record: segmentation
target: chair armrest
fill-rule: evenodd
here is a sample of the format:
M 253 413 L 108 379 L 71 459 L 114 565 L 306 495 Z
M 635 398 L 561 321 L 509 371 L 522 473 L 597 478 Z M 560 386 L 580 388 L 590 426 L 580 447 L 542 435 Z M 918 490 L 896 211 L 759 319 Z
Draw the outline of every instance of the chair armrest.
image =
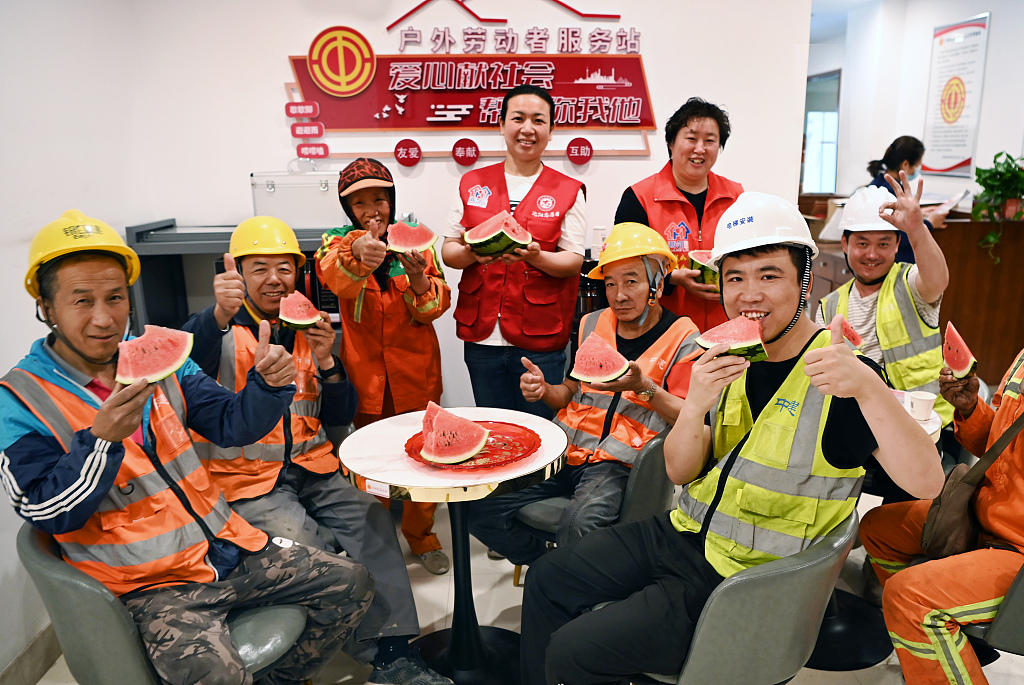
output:
M 664 441 L 672 427 L 668 427 L 648 442 L 639 454 L 631 469 L 624 494 L 618 521 L 623 522 L 635 521 L 662 514 L 670 508 L 674 485 L 667 475 L 664 456 Z
M 986 642 L 996 649 L 1017 654 L 1024 654 L 1024 567 L 1022 567 L 1011 584 L 1005 595 L 1002 603 L 984 638 Z

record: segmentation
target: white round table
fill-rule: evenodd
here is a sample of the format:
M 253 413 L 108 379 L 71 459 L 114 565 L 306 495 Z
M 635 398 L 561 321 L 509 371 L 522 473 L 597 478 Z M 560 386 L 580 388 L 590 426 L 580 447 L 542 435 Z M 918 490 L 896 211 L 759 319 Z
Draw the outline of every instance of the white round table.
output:
M 558 472 L 564 464 L 568 440 L 563 430 L 552 422 L 523 412 L 492 408 L 470 407 L 449 409 L 452 413 L 473 420 L 501 421 L 527 427 L 541 436 L 541 446 L 535 453 L 512 464 L 476 470 L 444 469 L 423 464 L 407 456 L 404 446 L 408 439 L 422 430 L 422 411 L 409 413 L 378 421 L 357 430 L 339 445 L 339 456 L 345 473 L 357 487 L 372 494 L 395 499 L 425 502 L 448 502 L 452 530 L 455 597 L 452 628 L 425 635 L 415 641 L 428 665 L 460 685 L 519 685 L 519 635 L 513 631 L 479 626 L 474 605 L 469 553 L 468 510 L 470 501 L 486 497 L 502 483 L 523 476 L 540 473 L 547 478 Z

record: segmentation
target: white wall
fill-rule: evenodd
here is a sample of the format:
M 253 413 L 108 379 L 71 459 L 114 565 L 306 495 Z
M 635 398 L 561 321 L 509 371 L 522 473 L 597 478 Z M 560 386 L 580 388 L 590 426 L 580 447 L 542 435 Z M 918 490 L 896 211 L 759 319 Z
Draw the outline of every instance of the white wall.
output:
M 3 245 L 1 277 L 9 294 L 0 307 L 8 332 L 0 352 L 0 368 L 12 367 L 44 327 L 32 320 L 32 307 L 21 286 L 28 242 L 37 229 L 71 206 L 119 227 L 173 216 L 182 224 L 234 224 L 251 214 L 250 172 L 284 170 L 295 152 L 283 112 L 284 83 L 293 79 L 286 56 L 305 53 L 314 35 L 332 24 L 350 24 L 368 36 L 378 52 L 397 52 L 397 36 L 383 27 L 417 4 L 412 0 L 342 3 L 320 0 L 292 3 L 251 0 L 136 2 L 128 0 L 0 2 L 0 146 L 0 239 Z M 728 107 L 735 131 L 715 170 L 747 187 L 796 199 L 808 46 L 810 0 L 765 3 L 761 0 L 637 0 L 628 4 L 612 0 L 575 0 L 586 11 L 624 14 L 620 26 L 638 28 L 658 126 L 688 97 L 695 94 Z M 550 162 L 555 169 L 581 177 L 588 184 L 590 225 L 609 225 L 623 188 L 660 168 L 667 157 L 656 133 L 650 157 L 596 158 L 581 171 L 557 157 Z M 13 554 L 0 555 L 0 671 L 46 623 L 45 614 Z M 459 174 L 451 160 L 427 160 L 409 171 L 386 160 L 398 178 L 399 211 L 414 211 L 426 224 L 440 229 Z M 608 26 L 610 22 L 582 21 L 546 0 L 516 3 L 480 0 L 471 5 L 481 16 L 505 16 L 521 36 L 531 26 Z M 448 392 L 464 403 L 469 390 L 450 314 L 439 323 Z M 411 20 L 426 33 L 435 25 L 470 26 L 472 19 L 453 3 L 430 4 Z M 18 521 L 9 509 L 0 506 L 0 549 L 10 551 Z
M 1019 156 L 1024 140 L 1024 91 L 1020 87 L 1020 65 L 1024 63 L 1024 4 L 1016 0 L 880 0 L 850 12 L 842 77 L 838 192 L 849 193 L 870 180 L 865 169 L 869 160 L 880 158 L 890 142 L 900 135 L 912 135 L 923 139 L 927 88 L 931 55 L 931 38 L 934 27 L 955 22 L 985 12 L 991 12 L 990 30 L 975 159 L 984 167 L 989 167 L 995 153 L 1005 150 Z M 966 187 L 979 190 L 973 179 L 925 176 L 926 191 L 951 194 Z

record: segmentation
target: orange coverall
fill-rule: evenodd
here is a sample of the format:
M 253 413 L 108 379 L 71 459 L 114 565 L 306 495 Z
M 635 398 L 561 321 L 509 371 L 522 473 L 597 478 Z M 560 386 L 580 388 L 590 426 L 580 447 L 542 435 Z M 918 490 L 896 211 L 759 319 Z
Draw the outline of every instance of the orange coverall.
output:
M 871 510 L 864 518 L 860 530 L 861 541 L 884 587 L 883 606 L 885 620 L 908 685 L 941 683 L 981 685 L 988 682 L 973 651 L 960 628 L 962 624 L 991 621 L 1024 561 L 1024 446 L 1024 431 L 1020 432 L 988 470 L 972 501 L 982 530 L 977 550 L 909 567 L 910 561 L 923 554 L 919 541 L 931 500 L 894 503 Z M 1008 370 L 993 399 L 994 410 L 981 400 L 967 420 L 957 411 L 953 418 L 958 441 L 974 455 L 982 455 L 1024 410 L 1019 390 L 1024 374 L 1024 349 Z
M 439 404 L 442 391 L 439 345 L 432 324 L 451 306 L 450 289 L 444 279 L 440 262 L 433 248 L 423 255 L 429 260 L 425 273 L 431 285 L 423 295 L 415 295 L 399 262 L 394 260 L 386 288 L 383 292 L 370 269 L 354 258 L 351 248 L 353 241 L 365 234 L 365 230 L 353 229 L 342 235 L 325 234 L 325 245 L 317 252 L 317 270 L 320 280 L 339 297 L 343 333 L 341 347 L 343 364 L 359 395 L 358 412 L 352 423 L 358 427 L 401 413 L 425 409 L 429 400 Z M 443 547 L 432 529 L 437 505 L 433 503 L 404 502 L 401 529 L 414 554 L 419 555 Z M 390 500 L 379 498 L 387 507 Z

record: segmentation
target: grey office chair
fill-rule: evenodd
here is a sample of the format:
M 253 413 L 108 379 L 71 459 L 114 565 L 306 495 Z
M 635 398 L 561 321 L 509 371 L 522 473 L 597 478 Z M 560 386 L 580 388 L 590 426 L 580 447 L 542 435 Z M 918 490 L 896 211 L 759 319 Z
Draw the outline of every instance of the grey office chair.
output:
M 634 521 L 664 513 L 670 508 L 674 487 L 666 472 L 664 456 L 664 440 L 671 428 L 670 426 L 650 440 L 641 451 L 630 471 L 618 518 L 619 522 Z M 570 502 L 569 497 L 553 497 L 526 505 L 519 510 L 514 521 L 517 526 L 537 537 L 553 543 L 561 515 Z M 513 581 L 516 586 L 520 586 L 521 566 L 516 566 Z
M 966 634 L 983 640 L 992 647 L 998 650 L 1020 655 L 1024 655 L 1024 567 L 1018 573 L 1006 594 L 994 619 L 990 622 L 964 625 L 963 629 Z
M 741 571 L 726 579 L 714 590 L 702 611 L 681 673 L 674 675 L 645 674 L 633 677 L 632 683 L 674 683 L 678 685 L 706 685 L 710 683 L 728 683 L 732 685 L 771 685 L 788 682 L 803 668 L 815 645 L 824 612 L 841 569 L 852 547 L 858 524 L 856 511 L 821 540 L 800 553 Z
M 64 562 L 55 539 L 25 523 L 17 535 L 18 554 L 40 594 L 50 617 L 70 671 L 79 685 L 161 685 L 162 681 L 151 666 L 133 618 L 121 601 L 100 582 Z M 291 648 L 306 626 L 306 607 L 291 605 L 278 605 L 246 610 L 229 617 L 231 637 L 247 669 L 256 679 L 269 672 Z

